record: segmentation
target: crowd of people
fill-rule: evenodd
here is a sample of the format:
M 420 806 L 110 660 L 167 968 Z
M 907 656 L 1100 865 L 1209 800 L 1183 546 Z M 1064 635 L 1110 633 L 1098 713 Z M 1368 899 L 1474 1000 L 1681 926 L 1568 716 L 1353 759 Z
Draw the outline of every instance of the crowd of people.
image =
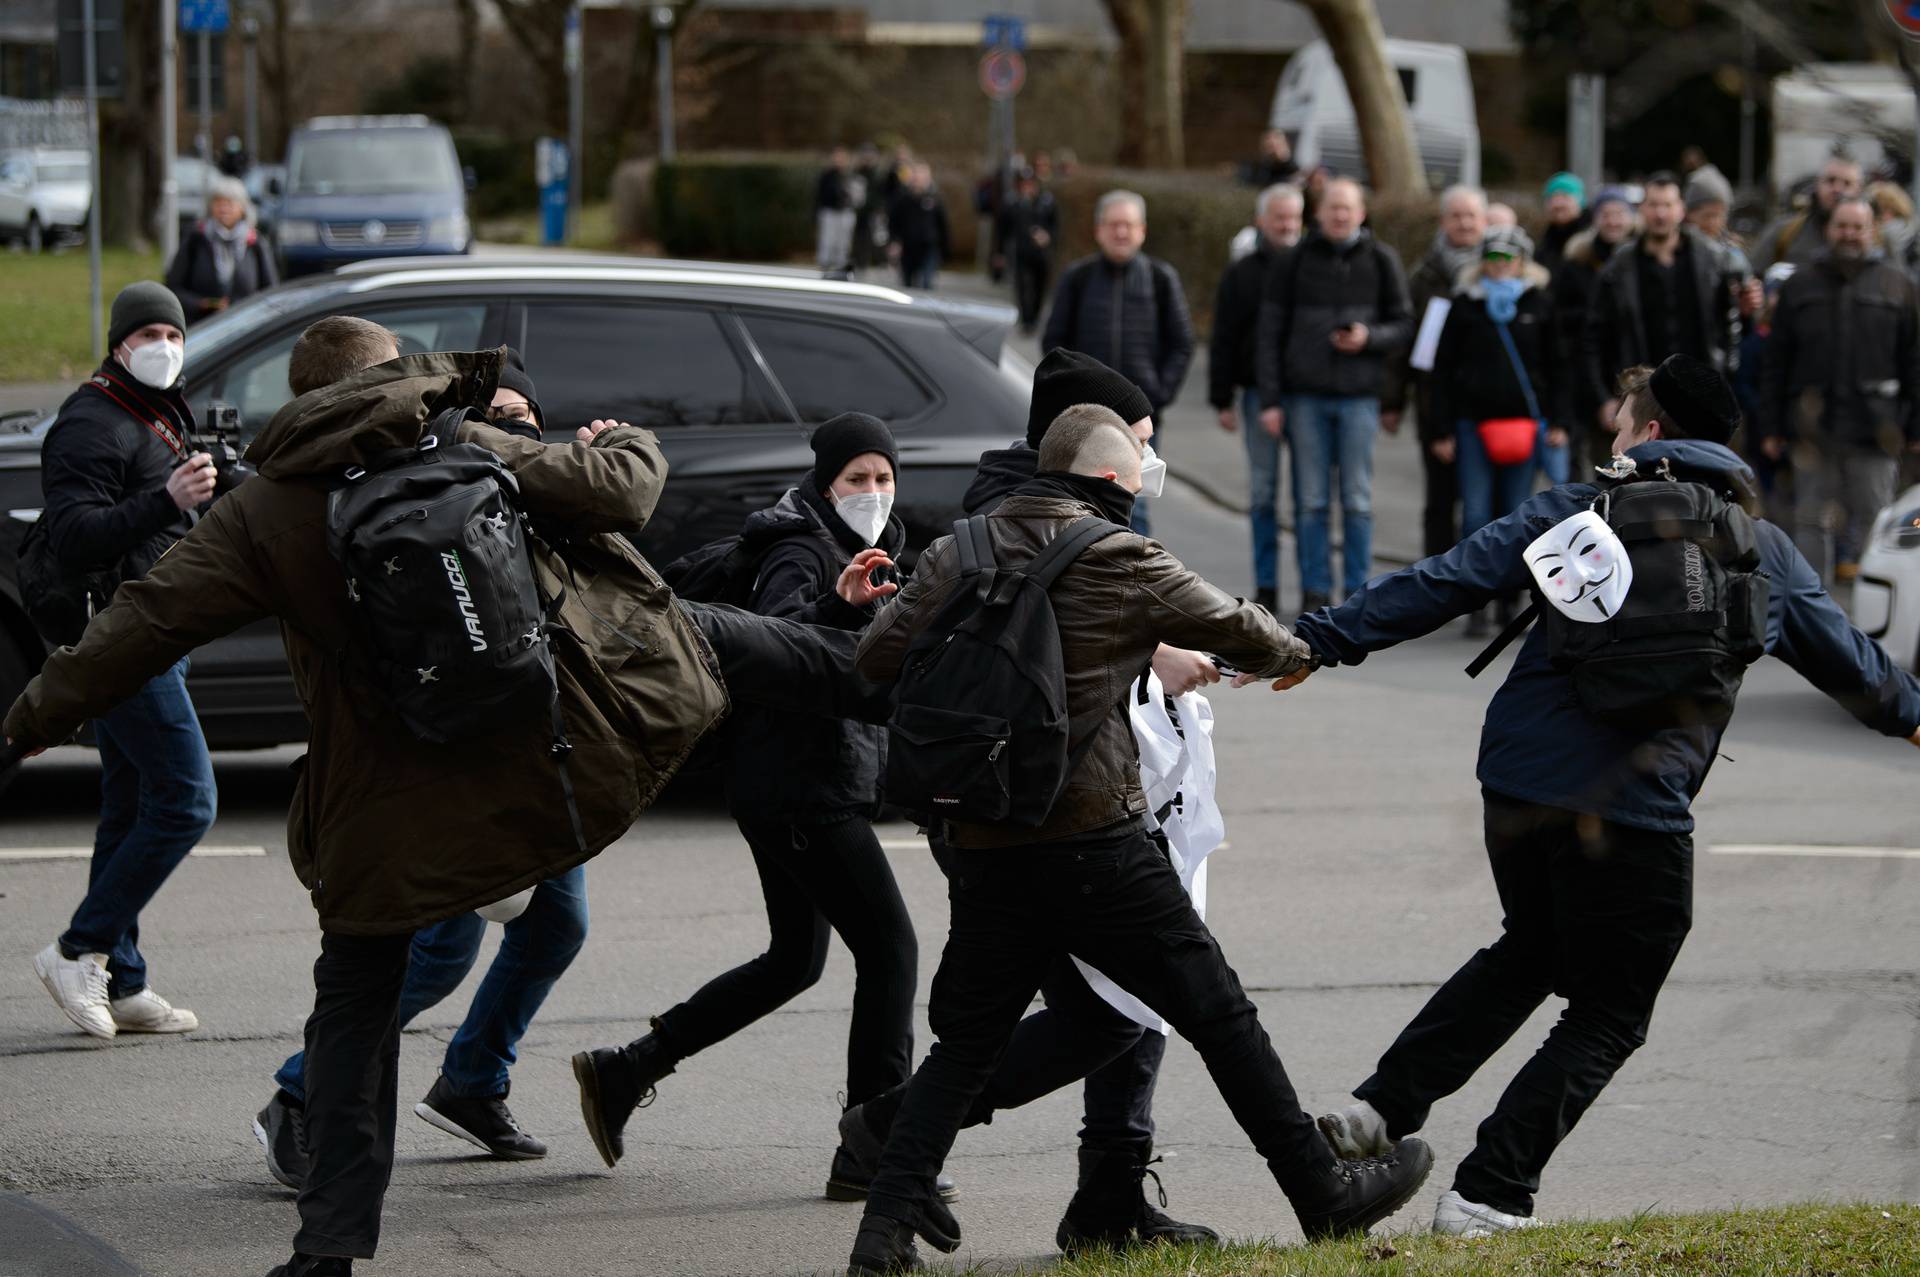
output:
M 903 143 L 886 159 L 872 143 L 865 143 L 855 152 L 836 146 L 815 186 L 816 263 L 825 278 L 851 279 L 889 262 L 898 273 L 903 288 L 926 290 L 934 289 L 939 270 L 950 249 L 951 233 L 948 212 L 933 179 L 933 168 Z

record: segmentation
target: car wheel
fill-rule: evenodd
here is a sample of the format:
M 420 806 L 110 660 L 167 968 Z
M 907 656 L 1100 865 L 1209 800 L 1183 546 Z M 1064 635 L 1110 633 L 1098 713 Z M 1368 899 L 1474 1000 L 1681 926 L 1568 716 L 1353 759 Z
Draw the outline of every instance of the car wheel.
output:
M 25 232 L 25 242 L 27 251 L 35 253 L 43 252 L 45 246 L 45 238 L 43 229 L 37 215 L 30 215 Z
M 0 632 L 0 699 L 7 708 L 11 707 L 30 680 L 32 671 L 28 661 L 13 641 Z M 4 795 L 19 773 L 20 767 L 16 764 L 0 770 L 0 795 Z

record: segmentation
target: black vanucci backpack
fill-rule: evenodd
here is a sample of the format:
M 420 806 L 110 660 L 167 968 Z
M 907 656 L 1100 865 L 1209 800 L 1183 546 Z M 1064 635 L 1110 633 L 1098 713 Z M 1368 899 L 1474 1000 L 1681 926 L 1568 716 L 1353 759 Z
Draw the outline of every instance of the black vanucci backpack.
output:
M 1742 508 L 1707 485 L 1662 474 L 1607 485 L 1593 506 L 1621 539 L 1633 567 L 1632 584 L 1618 613 L 1606 622 L 1579 622 L 1537 601 L 1468 668 L 1475 676 L 1538 614 L 1544 615 L 1549 660 L 1569 675 L 1581 707 L 1595 719 L 1638 736 L 1673 727 L 1724 726 L 1732 714 L 1746 668 L 1765 652 L 1770 579 L 1761 571 L 1754 523 Z
M 1072 561 L 1093 542 L 1127 529 L 1093 516 L 1074 521 L 1025 565 L 1008 569 L 997 564 L 984 515 L 955 522 L 953 536 L 961 574 L 956 590 L 931 623 L 910 644 L 895 684 L 887 754 L 886 800 L 926 819 L 1037 827 L 1044 823 L 1080 759 L 1070 755 L 1062 646 L 1048 589 Z
M 375 673 L 408 728 L 423 741 L 445 743 L 552 719 L 557 707 L 557 684 L 543 609 L 529 554 L 527 525 L 518 505 L 518 480 L 492 452 L 473 444 L 440 445 L 436 434 L 455 430 L 467 410 L 455 408 L 436 417 L 417 446 L 397 450 L 363 467 L 354 466 L 327 499 L 327 547 L 344 572 L 357 623 L 374 658 Z

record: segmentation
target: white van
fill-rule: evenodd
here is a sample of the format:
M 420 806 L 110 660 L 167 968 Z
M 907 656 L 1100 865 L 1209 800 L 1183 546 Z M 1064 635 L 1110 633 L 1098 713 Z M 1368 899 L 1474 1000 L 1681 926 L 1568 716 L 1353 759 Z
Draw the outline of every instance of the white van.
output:
M 1385 44 L 1388 59 L 1398 73 L 1407 98 L 1419 152 L 1431 186 L 1438 190 L 1454 183 L 1480 185 L 1481 159 L 1475 100 L 1465 50 L 1455 45 L 1388 39 Z M 1365 179 L 1366 171 L 1358 129 L 1344 80 L 1326 42 L 1318 40 L 1297 52 L 1288 62 L 1276 89 L 1269 125 L 1287 133 L 1295 160 L 1305 172 L 1323 163 L 1338 174 Z
M 1772 81 L 1772 182 L 1775 193 L 1784 197 L 1795 184 L 1816 176 L 1838 142 L 1869 172 L 1885 160 L 1890 142 L 1899 151 L 1910 153 L 1915 129 L 1915 97 L 1899 68 L 1874 64 L 1807 64 Z

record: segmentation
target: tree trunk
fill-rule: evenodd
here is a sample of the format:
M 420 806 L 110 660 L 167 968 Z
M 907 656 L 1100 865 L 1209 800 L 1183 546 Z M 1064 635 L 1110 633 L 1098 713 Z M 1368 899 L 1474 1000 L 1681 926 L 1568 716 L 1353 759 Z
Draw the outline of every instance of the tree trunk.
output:
M 1184 66 L 1186 26 L 1191 0 L 1152 0 L 1148 5 L 1148 78 L 1145 86 L 1148 112 L 1147 150 L 1149 165 L 1159 168 L 1184 168 Z
M 452 123 L 463 124 L 471 117 L 480 25 L 479 0 L 454 0 L 457 28 L 455 87 L 453 109 L 455 117 Z
M 285 159 L 287 146 L 294 123 L 294 74 L 291 61 L 289 32 L 292 0 L 269 0 L 268 9 L 270 28 L 262 50 L 261 79 L 266 88 L 269 120 L 267 152 Z
M 1352 103 L 1373 190 L 1380 195 L 1420 195 L 1429 189 L 1415 142 L 1404 91 L 1384 49 L 1385 34 L 1372 0 L 1297 0 L 1310 10 L 1340 69 Z
M 101 189 L 98 193 L 102 243 L 138 250 L 149 247 L 153 230 L 147 214 L 158 207 L 160 178 L 158 143 L 159 81 L 159 10 L 154 0 L 127 0 L 123 8 L 125 64 L 122 79 L 122 96 L 118 101 L 106 100 L 99 104 Z
M 1117 162 L 1121 167 L 1144 167 L 1148 162 L 1151 119 L 1146 88 L 1149 81 L 1149 42 L 1148 0 L 1103 0 L 1119 44 L 1117 61 L 1118 81 L 1114 88 L 1119 102 L 1119 140 Z
M 527 56 L 541 84 L 546 128 L 551 136 L 564 138 L 569 135 L 568 82 L 565 63 L 565 24 L 571 0 L 494 0 L 494 5 L 509 33 Z M 583 15 L 583 58 L 585 44 Z

